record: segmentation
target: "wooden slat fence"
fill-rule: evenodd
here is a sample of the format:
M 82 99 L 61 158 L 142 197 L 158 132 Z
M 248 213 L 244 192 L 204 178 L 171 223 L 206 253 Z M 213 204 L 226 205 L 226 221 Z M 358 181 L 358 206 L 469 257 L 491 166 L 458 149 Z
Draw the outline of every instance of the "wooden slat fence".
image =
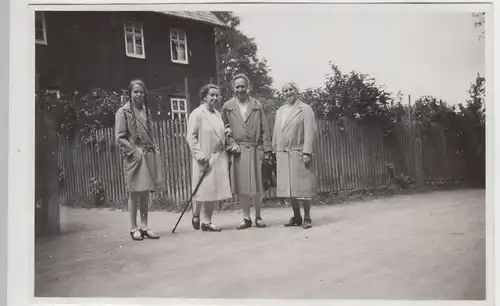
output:
M 316 143 L 316 156 L 314 160 L 317 171 L 317 184 L 319 192 L 327 192 L 371 188 L 388 184 L 389 178 L 387 166 L 392 163 L 398 176 L 401 172 L 414 180 L 418 170 L 415 163 L 416 153 L 414 138 L 420 134 L 422 139 L 421 154 L 423 161 L 423 173 L 426 180 L 435 181 L 445 181 L 463 179 L 464 167 L 463 159 L 449 140 L 449 135 L 438 126 L 433 126 L 430 131 L 423 132 L 416 126 L 410 127 L 404 124 L 397 126 L 393 137 L 385 137 L 376 129 L 350 121 L 318 120 L 318 135 Z M 123 175 L 121 154 L 114 140 L 114 128 L 99 129 L 94 135 L 82 134 L 73 141 L 63 138 L 59 138 L 58 162 L 64 173 L 65 182 L 62 191 L 62 197 L 66 200 L 82 197 L 87 197 L 91 194 L 88 186 L 92 178 L 99 178 L 104 183 L 107 200 L 118 201 L 126 197 Z M 159 196 L 166 196 L 176 203 L 181 204 L 187 201 L 191 192 L 191 161 L 189 149 L 185 140 L 186 126 L 186 119 L 178 119 L 158 122 L 154 122 L 154 135 L 158 142 L 165 166 L 165 175 L 167 182 L 165 193 Z M 275 190 L 268 190 L 264 195 L 265 199 L 275 198 Z M 274 118 L 269 121 L 272 128 Z

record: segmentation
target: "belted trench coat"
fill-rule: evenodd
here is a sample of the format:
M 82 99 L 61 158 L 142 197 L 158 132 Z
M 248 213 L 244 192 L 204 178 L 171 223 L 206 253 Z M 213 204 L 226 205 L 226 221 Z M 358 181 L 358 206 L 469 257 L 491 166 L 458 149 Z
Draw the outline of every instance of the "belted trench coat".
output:
M 262 164 L 265 152 L 271 151 L 271 140 L 268 122 L 261 103 L 250 96 L 246 111 L 246 116 L 243 116 L 235 98 L 233 97 L 224 104 L 222 108 L 222 117 L 225 125 L 231 129 L 232 133 L 232 139 L 240 145 L 241 153 L 232 155 L 230 169 L 232 192 L 241 195 L 253 195 L 257 193 L 263 192 L 262 173 Z
M 298 99 L 290 109 L 286 109 L 286 105 L 280 107 L 277 112 L 273 134 L 272 145 L 273 149 L 276 153 L 277 167 L 277 196 L 283 198 L 312 198 L 316 192 L 316 181 L 314 163 L 314 143 L 317 132 L 316 122 L 314 113 L 311 107 Z M 312 154 L 312 161 L 306 166 L 303 161 L 303 153 Z
M 158 145 L 154 141 L 153 136 L 148 132 L 145 111 L 143 116 L 131 106 L 129 101 L 117 111 L 115 115 L 115 140 L 122 153 L 125 184 L 127 192 L 153 191 L 164 188 L 165 182 L 164 168 L 160 152 Z M 136 111 L 137 129 L 137 133 L 141 139 L 136 143 L 136 133 L 133 127 L 132 111 Z

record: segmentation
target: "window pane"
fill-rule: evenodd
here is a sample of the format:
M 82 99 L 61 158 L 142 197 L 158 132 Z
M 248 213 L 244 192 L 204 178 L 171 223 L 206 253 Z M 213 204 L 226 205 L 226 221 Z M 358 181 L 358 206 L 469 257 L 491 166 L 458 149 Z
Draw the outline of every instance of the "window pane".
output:
M 35 24 L 39 24 L 41 25 L 43 21 L 43 13 L 41 12 L 35 12 Z
M 127 32 L 131 32 L 133 31 L 133 27 L 131 23 L 127 23 L 125 27 L 125 28 Z
M 177 43 L 173 42 L 172 42 L 172 59 L 174 60 L 178 60 L 178 54 L 177 47 Z
M 179 110 L 181 111 L 185 111 L 185 101 L 179 101 Z
M 42 20 L 37 18 L 35 21 L 35 29 L 43 29 L 43 24 Z
M 186 59 L 186 52 L 185 48 L 186 49 L 184 44 L 180 44 L 178 45 L 179 47 L 179 60 L 185 61 Z
M 138 34 L 140 35 L 142 31 L 141 30 L 142 27 L 140 25 L 136 25 L 134 28 L 134 33 Z
M 140 55 L 144 55 L 143 54 L 142 46 L 138 45 L 136 47 L 136 54 Z
M 38 40 L 44 40 L 44 30 L 43 17 L 43 13 L 41 12 L 35 12 L 35 39 Z
M 134 37 L 133 34 L 128 34 L 127 32 L 126 39 L 127 43 L 133 44 Z
M 127 53 L 134 53 L 134 47 L 132 43 L 127 43 Z
M 178 35 L 179 40 L 184 41 L 186 40 L 186 35 L 184 31 L 180 31 L 179 33 L 179 37 Z
M 179 108 L 178 104 L 178 100 L 172 100 L 172 106 L 171 104 L 172 111 L 177 111 Z
M 141 37 L 135 36 L 135 44 L 137 45 L 141 45 L 142 47 L 142 41 Z
M 170 33 L 170 36 L 172 40 L 177 40 L 178 38 L 178 32 L 174 30 L 173 29 Z
M 39 29 L 36 29 L 35 35 L 35 39 L 38 40 L 44 40 L 44 34 L 43 30 Z

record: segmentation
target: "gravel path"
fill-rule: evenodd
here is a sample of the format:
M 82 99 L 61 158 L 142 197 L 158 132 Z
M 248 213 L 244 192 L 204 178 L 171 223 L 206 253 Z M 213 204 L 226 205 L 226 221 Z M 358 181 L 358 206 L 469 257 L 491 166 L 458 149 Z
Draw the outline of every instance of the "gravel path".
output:
M 157 241 L 133 242 L 128 235 L 127 212 L 62 208 L 61 214 L 63 235 L 57 237 L 38 239 L 36 243 L 35 295 L 43 297 L 162 297 L 197 298 L 302 298 L 397 299 L 485 299 L 485 190 L 460 190 L 394 197 L 341 205 L 313 207 L 312 214 L 314 227 L 308 230 L 297 228 L 284 228 L 282 224 L 292 214 L 288 208 L 265 208 L 263 216 L 269 227 L 264 229 L 254 228 L 243 231 L 234 230 L 240 220 L 241 212 L 225 211 L 214 215 L 214 223 L 224 228 L 221 233 L 205 233 L 193 230 L 190 224 L 190 213 L 185 215 L 175 234 L 170 233 L 179 215 L 165 212 L 153 212 L 150 216 L 150 226 L 163 237 Z

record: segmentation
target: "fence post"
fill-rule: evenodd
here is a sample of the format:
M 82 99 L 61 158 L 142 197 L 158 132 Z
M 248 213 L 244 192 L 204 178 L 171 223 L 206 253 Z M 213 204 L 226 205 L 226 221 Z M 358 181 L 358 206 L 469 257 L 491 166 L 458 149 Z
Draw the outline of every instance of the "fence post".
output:
M 38 110 L 35 115 L 35 123 L 38 127 L 35 131 L 35 148 L 36 152 L 35 159 L 35 177 L 35 235 L 38 236 L 47 236 L 59 234 L 61 229 L 60 227 L 59 184 L 57 178 L 58 175 L 57 170 L 58 165 L 56 152 L 58 148 L 58 141 L 56 131 L 56 122 L 54 116 L 42 110 Z
M 189 89 L 189 84 L 188 79 L 186 76 L 184 79 L 184 86 L 186 101 L 187 106 L 186 104 L 188 114 L 192 111 L 191 107 L 191 103 Z
M 422 135 L 422 130 L 421 125 L 417 122 L 412 120 L 411 125 L 415 127 L 413 128 L 414 134 L 414 149 L 415 163 L 416 177 L 416 181 L 417 185 L 422 186 L 424 183 L 423 154 Z
M 408 95 L 409 111 L 409 118 L 410 138 L 412 145 L 409 149 L 414 148 L 412 154 L 414 158 L 415 174 L 416 175 L 415 180 L 418 185 L 423 185 L 424 181 L 423 166 L 423 156 L 421 135 L 421 131 L 420 127 L 417 122 L 413 120 L 413 117 L 411 101 L 411 95 Z

